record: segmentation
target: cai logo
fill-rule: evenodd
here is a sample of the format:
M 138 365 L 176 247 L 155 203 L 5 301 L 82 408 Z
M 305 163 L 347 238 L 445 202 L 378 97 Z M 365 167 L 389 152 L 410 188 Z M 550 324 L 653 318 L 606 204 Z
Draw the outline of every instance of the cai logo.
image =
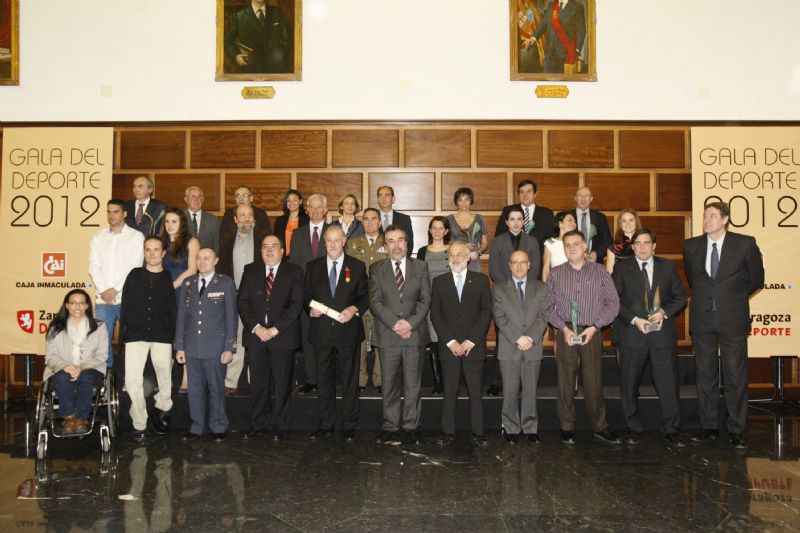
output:
M 18 325 L 23 332 L 31 334 L 34 332 L 34 310 L 23 310 L 21 311 L 17 311 L 17 319 Z
M 42 277 L 47 278 L 62 278 L 66 277 L 66 252 L 44 252 L 42 255 Z

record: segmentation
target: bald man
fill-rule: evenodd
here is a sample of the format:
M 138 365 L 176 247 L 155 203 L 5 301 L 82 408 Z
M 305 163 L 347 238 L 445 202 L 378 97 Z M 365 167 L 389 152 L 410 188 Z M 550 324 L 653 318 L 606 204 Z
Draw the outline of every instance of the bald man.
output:
M 608 220 L 602 212 L 590 209 L 593 198 L 591 191 L 588 187 L 581 187 L 576 192 L 575 198 L 576 208 L 571 211 L 577 223 L 577 230 L 584 234 L 587 245 L 588 259 L 593 262 L 603 262 L 608 248 L 612 245 L 612 238 Z

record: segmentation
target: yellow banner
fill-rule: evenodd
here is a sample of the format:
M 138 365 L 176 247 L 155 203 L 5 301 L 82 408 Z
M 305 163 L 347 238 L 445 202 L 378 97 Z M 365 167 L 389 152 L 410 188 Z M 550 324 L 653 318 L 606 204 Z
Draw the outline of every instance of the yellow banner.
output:
M 752 357 L 768 357 L 772 355 L 797 355 L 797 330 L 793 323 L 800 314 L 800 294 L 796 293 L 798 267 L 800 263 L 800 231 L 800 128 L 780 127 L 742 127 L 708 128 L 691 129 L 693 235 L 702 235 L 702 213 L 705 202 L 722 200 L 729 203 L 731 211 L 729 230 L 754 236 L 762 253 L 766 275 L 764 288 L 751 298 L 752 326 L 748 354 Z
M 106 203 L 110 197 L 113 162 L 113 128 L 5 128 L 3 132 L 2 177 L 2 197 L 0 205 L 0 241 L 6 254 L 0 265 L 0 353 L 21 353 L 44 354 L 46 327 L 62 304 L 64 295 L 72 288 L 85 288 L 93 298 L 88 272 L 89 244 L 92 235 L 107 224 Z

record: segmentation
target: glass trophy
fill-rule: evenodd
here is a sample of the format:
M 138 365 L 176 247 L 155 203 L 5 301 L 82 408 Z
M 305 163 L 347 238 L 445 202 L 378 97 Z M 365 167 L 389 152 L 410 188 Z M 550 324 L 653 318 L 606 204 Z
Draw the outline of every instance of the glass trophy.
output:
M 660 287 L 656 287 L 653 299 L 652 306 L 650 305 L 648 292 L 645 287 L 644 296 L 644 300 L 645 308 L 648 313 L 648 317 L 650 317 L 659 311 L 661 307 Z M 656 332 L 661 330 L 662 326 L 661 322 L 649 322 L 644 327 L 645 332 Z
M 570 304 L 570 315 L 572 330 L 574 334 L 568 339 L 570 345 L 582 345 L 584 342 L 584 338 L 579 334 L 578 327 L 578 320 L 580 312 L 580 306 L 578 302 L 571 300 L 569 306 Z

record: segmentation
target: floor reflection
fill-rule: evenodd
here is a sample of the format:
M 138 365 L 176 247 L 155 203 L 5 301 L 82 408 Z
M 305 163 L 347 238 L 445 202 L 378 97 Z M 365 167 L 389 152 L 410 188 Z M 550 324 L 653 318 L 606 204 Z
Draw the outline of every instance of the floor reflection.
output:
M 579 433 L 579 444 L 572 449 L 561 444 L 556 433 L 544 433 L 544 444 L 507 446 L 498 435 L 493 435 L 487 448 L 475 448 L 463 437 L 444 450 L 435 445 L 433 432 L 422 446 L 383 447 L 374 443 L 375 434 L 363 433 L 351 445 L 337 438 L 313 444 L 298 432 L 284 442 L 246 442 L 234 433 L 222 444 L 202 440 L 186 445 L 176 434 L 136 444 L 124 436 L 115 440 L 111 451 L 103 455 L 94 439 L 51 442 L 47 459 L 37 462 L 24 413 L 9 413 L 3 418 L 0 449 L 0 530 L 5 531 L 134 531 L 139 532 L 240 530 L 268 531 L 508 531 L 597 529 L 618 531 L 628 529 L 683 530 L 792 530 L 800 528 L 800 416 L 777 416 L 752 408 L 747 452 L 733 452 L 723 444 L 669 448 L 657 433 L 646 434 L 641 445 L 612 447 L 592 440 L 590 433 Z

